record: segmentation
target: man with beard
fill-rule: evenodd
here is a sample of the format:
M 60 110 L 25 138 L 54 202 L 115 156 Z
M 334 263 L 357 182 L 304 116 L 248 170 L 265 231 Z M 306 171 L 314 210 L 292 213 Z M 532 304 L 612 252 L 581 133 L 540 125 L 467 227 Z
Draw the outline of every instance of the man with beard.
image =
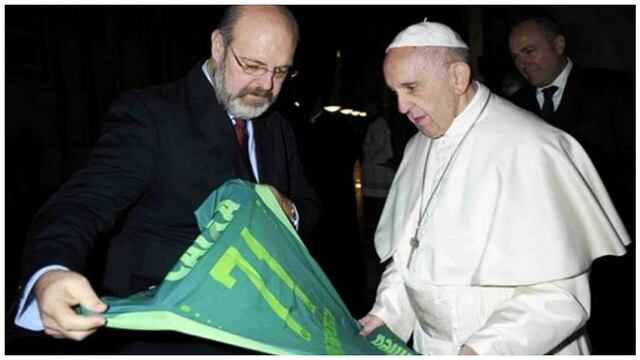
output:
M 296 20 L 286 8 L 273 6 L 235 6 L 227 9 L 218 28 L 211 34 L 211 58 L 193 68 L 187 76 L 176 82 L 129 92 L 115 101 L 108 113 L 105 129 L 95 146 L 89 163 L 56 192 L 38 213 L 30 230 L 24 278 L 28 279 L 16 321 L 19 326 L 63 339 L 83 340 L 105 324 L 104 317 L 82 317 L 73 310 L 78 305 L 99 313 L 107 309 L 83 274 L 87 255 L 104 232 L 111 231 L 117 221 L 122 221 L 122 225 L 110 240 L 103 282 L 104 289 L 111 295 L 122 297 L 158 284 L 199 233 L 193 212 L 210 193 L 228 180 L 236 178 L 270 185 L 282 208 L 301 232 L 308 232 L 315 224 L 319 210 L 318 201 L 305 176 L 296 152 L 296 144 L 292 130 L 286 121 L 275 112 L 266 111 L 275 101 L 286 78 L 290 76 L 292 63 L 299 36 Z M 129 344 L 115 351 L 134 353 L 162 352 L 169 353 L 212 353 L 237 352 L 218 344 L 193 341 L 186 346 L 176 341 L 172 334 L 163 338 L 152 336 L 151 342 Z

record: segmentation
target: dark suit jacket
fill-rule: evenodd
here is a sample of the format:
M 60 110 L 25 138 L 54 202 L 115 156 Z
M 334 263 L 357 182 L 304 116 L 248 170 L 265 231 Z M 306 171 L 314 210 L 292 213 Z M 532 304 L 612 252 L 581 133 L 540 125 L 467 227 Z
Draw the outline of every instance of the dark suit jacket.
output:
M 560 105 L 550 123 L 572 135 L 584 147 L 597 169 L 628 230 L 633 233 L 634 224 L 635 174 L 635 98 L 633 80 L 620 71 L 597 69 L 583 69 L 574 63 L 568 79 Z M 515 104 L 539 115 L 542 111 L 536 100 L 534 86 L 527 86 L 514 94 L 511 99 Z
M 226 181 L 235 178 L 250 179 L 250 171 L 244 163 L 227 113 L 218 103 L 213 90 L 198 64 L 183 78 L 176 82 L 129 92 L 118 98 L 109 110 L 104 131 L 96 144 L 89 162 L 51 197 L 35 218 L 29 237 L 33 246 L 32 258 L 26 270 L 27 278 L 37 269 L 50 264 L 61 264 L 79 272 L 84 268 L 86 258 L 99 236 L 121 219 L 122 227 L 111 239 L 105 269 L 104 287 L 118 297 L 140 290 L 161 280 L 199 233 L 194 215 L 196 209 L 208 195 Z M 299 212 L 301 233 L 308 232 L 319 217 L 319 202 L 304 173 L 296 151 L 296 142 L 290 125 L 275 112 L 270 112 L 253 121 L 260 182 L 272 185 L 294 202 Z

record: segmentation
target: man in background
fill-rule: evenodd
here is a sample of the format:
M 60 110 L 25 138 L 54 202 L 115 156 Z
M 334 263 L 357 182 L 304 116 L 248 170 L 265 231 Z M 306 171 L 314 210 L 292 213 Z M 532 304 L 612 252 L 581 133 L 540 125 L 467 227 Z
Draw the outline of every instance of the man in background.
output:
M 582 145 L 593 162 L 625 225 L 633 238 L 635 230 L 635 89 L 633 80 L 622 71 L 582 67 L 569 56 L 569 42 L 559 24 L 548 15 L 528 15 L 517 20 L 509 33 L 509 47 L 516 67 L 529 84 L 509 98 L 516 104 L 539 115 L 552 125 L 569 133 Z M 613 327 L 626 329 L 636 327 L 629 309 L 635 308 L 634 291 L 631 284 L 635 283 L 635 255 L 633 250 L 621 259 L 603 259 L 596 267 L 590 279 L 593 292 L 593 310 L 589 328 L 595 353 L 616 353 L 617 342 L 624 338 L 610 331 Z M 610 280 L 626 273 L 625 286 Z M 620 324 L 621 319 L 630 319 L 624 324 Z
M 572 135 L 585 149 L 596 167 L 629 232 L 634 234 L 635 224 L 635 95 L 633 80 L 621 71 L 583 68 L 567 55 L 568 43 L 559 24 L 549 16 L 525 16 L 516 22 L 509 33 L 509 47 L 515 65 L 529 85 L 515 93 L 510 99 L 517 105 L 539 115 L 548 122 Z

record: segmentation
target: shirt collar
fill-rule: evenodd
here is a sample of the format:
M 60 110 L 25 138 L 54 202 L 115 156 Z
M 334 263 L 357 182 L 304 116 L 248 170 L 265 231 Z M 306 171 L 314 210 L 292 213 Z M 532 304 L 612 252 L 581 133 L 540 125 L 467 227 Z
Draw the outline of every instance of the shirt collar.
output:
M 210 84 L 213 86 L 213 82 L 208 70 L 209 59 L 207 59 L 203 64 L 201 68 L 202 68 L 202 70 Z
M 482 110 L 486 101 L 490 94 L 490 92 L 486 86 L 476 81 L 477 89 L 476 94 L 462 112 L 455 118 L 447 131 L 443 134 L 442 138 L 451 139 L 453 140 L 462 136 L 471 127 Z
M 573 66 L 573 64 L 570 58 L 567 58 L 567 63 L 559 75 L 555 78 L 553 82 L 546 86 L 541 88 L 537 88 L 536 91 L 537 94 L 541 94 L 542 90 L 548 87 L 553 86 L 559 87 L 556 93 L 562 93 L 565 87 L 571 70 Z

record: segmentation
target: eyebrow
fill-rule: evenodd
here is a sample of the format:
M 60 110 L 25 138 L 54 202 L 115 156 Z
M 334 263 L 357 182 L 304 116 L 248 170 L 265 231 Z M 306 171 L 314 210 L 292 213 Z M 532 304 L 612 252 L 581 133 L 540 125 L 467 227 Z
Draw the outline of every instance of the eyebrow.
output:
M 256 59 L 249 58 L 242 56 L 237 56 L 240 58 L 245 61 L 250 62 L 256 63 L 256 64 L 264 66 L 269 66 L 268 64 Z M 290 64 L 285 64 L 287 65 L 275 66 L 273 67 L 279 69 L 286 68 L 290 68 L 293 66 Z
M 527 49 L 534 48 L 535 46 L 530 44 L 527 44 L 515 50 L 519 52 L 526 51 Z
M 408 82 L 404 82 L 400 84 L 400 87 L 404 88 L 417 85 L 419 83 L 416 81 L 412 81 Z
M 261 61 L 255 59 L 249 58 L 242 56 L 238 56 L 242 59 L 246 61 L 252 62 L 256 63 L 260 65 L 264 65 L 266 66 L 267 64 Z

